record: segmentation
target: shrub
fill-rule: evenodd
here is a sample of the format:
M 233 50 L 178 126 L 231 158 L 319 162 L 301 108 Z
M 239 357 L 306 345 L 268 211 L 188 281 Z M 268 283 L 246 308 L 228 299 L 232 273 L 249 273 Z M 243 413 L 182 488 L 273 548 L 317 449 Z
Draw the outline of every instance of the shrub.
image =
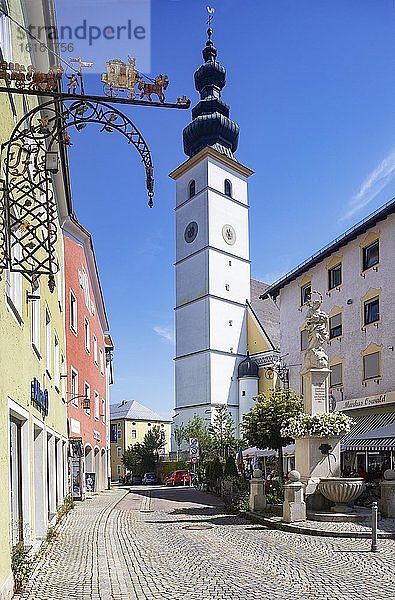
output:
M 29 554 L 29 551 L 22 546 L 13 550 L 11 562 L 11 566 L 14 578 L 14 584 L 15 592 L 21 591 L 26 580 L 29 576 L 31 572 L 32 568 L 32 559 Z

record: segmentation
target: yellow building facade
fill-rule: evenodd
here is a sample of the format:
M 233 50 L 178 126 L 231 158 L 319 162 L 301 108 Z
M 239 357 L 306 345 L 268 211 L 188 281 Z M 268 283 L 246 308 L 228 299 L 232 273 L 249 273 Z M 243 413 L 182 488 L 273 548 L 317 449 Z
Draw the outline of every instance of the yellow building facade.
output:
M 49 523 L 55 518 L 57 509 L 63 502 L 68 489 L 67 464 L 66 385 L 62 376 L 66 372 L 63 275 L 63 244 L 59 216 L 55 219 L 56 235 L 55 251 L 60 270 L 55 276 L 56 288 L 51 292 L 48 286 L 48 277 L 42 276 L 37 285 L 32 285 L 22 274 L 5 270 L 1 273 L 0 288 L 0 435 L 0 509 L 0 600 L 8 600 L 13 595 L 13 578 L 11 570 L 11 555 L 16 548 L 37 548 L 45 538 Z M 39 57 L 33 56 L 33 50 L 21 42 L 21 30 L 4 13 L 0 17 L 0 38 L 1 60 L 28 65 L 33 64 L 45 72 L 55 63 L 46 52 L 41 52 Z M 0 144 L 6 143 L 19 120 L 37 104 L 36 98 L 3 92 L 0 96 Z M 19 24 L 48 23 L 47 3 L 12 0 L 0 4 Z M 59 183 L 54 182 L 58 215 L 67 210 L 64 191 Z M 0 163 L 0 199 L 4 202 L 5 161 L 3 152 Z
M 110 406 L 111 430 L 110 436 L 111 442 L 111 476 L 112 480 L 117 480 L 124 477 L 126 473 L 122 460 L 123 454 L 129 446 L 138 443 L 143 443 L 145 434 L 149 432 L 154 426 L 159 427 L 166 445 L 160 452 L 164 455 L 168 455 L 170 451 L 171 425 L 171 421 L 164 418 L 150 409 L 135 401 L 123 401 L 119 404 Z

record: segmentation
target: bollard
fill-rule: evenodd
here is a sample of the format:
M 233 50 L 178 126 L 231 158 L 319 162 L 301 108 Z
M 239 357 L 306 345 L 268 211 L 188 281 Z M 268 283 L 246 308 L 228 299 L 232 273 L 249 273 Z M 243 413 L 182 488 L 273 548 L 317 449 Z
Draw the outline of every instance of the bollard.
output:
M 378 515 L 378 506 L 377 502 L 373 502 L 372 507 L 372 536 L 371 551 L 374 552 L 379 552 L 378 543 L 377 529 Z

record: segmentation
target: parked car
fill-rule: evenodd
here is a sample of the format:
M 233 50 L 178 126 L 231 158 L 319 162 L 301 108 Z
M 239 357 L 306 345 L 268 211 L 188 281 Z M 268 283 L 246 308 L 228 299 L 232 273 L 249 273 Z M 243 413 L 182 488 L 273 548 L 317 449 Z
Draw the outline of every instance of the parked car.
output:
M 186 470 L 177 470 L 172 473 L 166 479 L 166 486 L 185 485 L 190 485 L 190 475 L 188 471 Z
M 145 473 L 143 478 L 142 480 L 142 484 L 146 485 L 150 485 L 159 483 L 158 477 L 157 477 L 156 473 L 151 472 L 149 473 Z
M 140 475 L 133 475 L 130 482 L 131 485 L 141 485 L 142 483 L 142 476 Z

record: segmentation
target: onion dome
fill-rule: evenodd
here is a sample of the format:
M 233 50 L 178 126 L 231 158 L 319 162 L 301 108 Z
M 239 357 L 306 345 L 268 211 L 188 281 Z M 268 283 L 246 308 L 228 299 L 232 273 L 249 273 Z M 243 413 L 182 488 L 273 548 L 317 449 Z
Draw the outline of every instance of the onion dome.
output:
M 258 372 L 259 368 L 257 362 L 251 358 L 247 351 L 247 357 L 239 364 L 238 369 L 238 378 L 252 377 L 256 378 L 259 377 Z
M 238 146 L 239 128 L 238 124 L 229 118 L 229 107 L 221 98 L 221 92 L 226 82 L 226 69 L 216 60 L 217 51 L 211 39 L 212 29 L 208 28 L 208 39 L 202 53 L 205 62 L 197 70 L 194 75 L 196 89 L 200 95 L 200 100 L 192 110 L 192 121 L 185 128 L 183 132 L 184 151 L 190 157 L 196 154 L 206 146 L 210 146 L 232 158 Z

